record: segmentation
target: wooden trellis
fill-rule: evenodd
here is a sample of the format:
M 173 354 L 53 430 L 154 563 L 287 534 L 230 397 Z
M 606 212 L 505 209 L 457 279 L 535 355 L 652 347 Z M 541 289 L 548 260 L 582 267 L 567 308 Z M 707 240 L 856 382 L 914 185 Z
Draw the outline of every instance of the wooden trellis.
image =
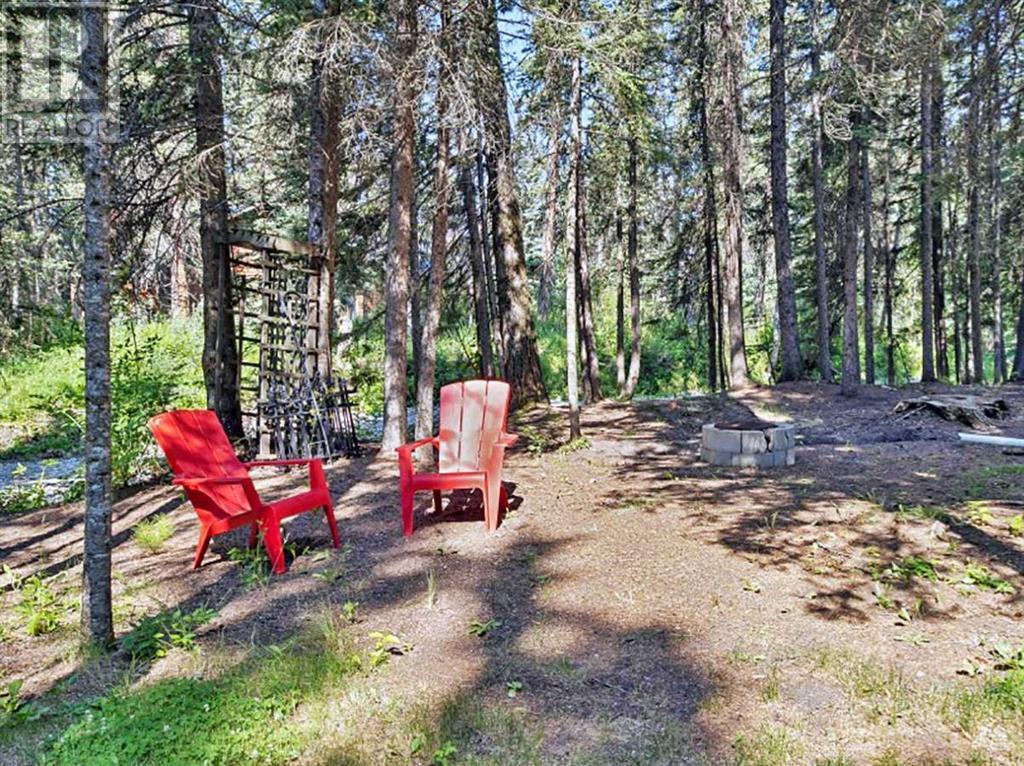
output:
M 256 406 L 243 414 L 255 420 L 259 455 L 273 455 L 279 458 L 308 457 L 331 457 L 357 454 L 359 449 L 349 398 L 353 392 L 345 381 L 320 376 L 317 362 L 322 324 L 319 309 L 320 272 L 312 264 L 313 248 L 307 243 L 240 230 L 231 232 L 230 240 L 239 364 L 239 388 Z M 257 369 L 255 381 L 242 374 L 243 369 Z

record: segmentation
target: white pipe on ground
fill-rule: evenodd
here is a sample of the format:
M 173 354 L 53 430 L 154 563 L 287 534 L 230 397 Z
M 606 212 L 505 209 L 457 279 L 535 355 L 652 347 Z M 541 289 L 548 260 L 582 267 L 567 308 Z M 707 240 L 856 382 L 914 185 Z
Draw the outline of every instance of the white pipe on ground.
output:
M 1024 439 L 1007 437 L 985 435 L 961 432 L 957 435 L 962 442 L 1016 448 L 1024 448 Z

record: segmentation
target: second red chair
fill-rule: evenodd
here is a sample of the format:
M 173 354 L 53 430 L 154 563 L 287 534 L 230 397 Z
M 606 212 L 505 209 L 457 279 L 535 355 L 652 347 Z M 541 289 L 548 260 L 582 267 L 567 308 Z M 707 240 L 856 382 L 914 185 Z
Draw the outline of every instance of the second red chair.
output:
M 438 436 L 424 439 L 398 447 L 403 534 L 409 537 L 413 532 L 414 492 L 433 491 L 435 511 L 441 511 L 441 491 L 459 489 L 480 489 L 483 496 L 486 530 L 493 531 L 497 528 L 500 514 L 509 501 L 501 480 L 505 449 L 515 443 L 517 437 L 505 432 L 511 392 L 508 382 L 495 380 L 474 380 L 444 385 L 440 395 L 440 420 Z M 415 473 L 413 454 L 416 449 L 430 444 L 438 451 L 438 473 Z

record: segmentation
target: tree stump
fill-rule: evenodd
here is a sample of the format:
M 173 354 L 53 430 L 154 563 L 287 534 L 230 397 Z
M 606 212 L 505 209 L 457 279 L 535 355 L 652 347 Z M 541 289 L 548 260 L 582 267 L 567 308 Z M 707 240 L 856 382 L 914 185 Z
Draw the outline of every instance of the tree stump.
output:
M 918 397 L 901 400 L 894 409 L 894 413 L 901 414 L 905 417 L 915 413 L 925 411 L 935 413 L 947 421 L 959 422 L 972 427 L 983 426 L 991 420 L 1006 418 L 1010 410 L 1008 403 L 1002 398 L 988 398 L 975 395 L 936 395 Z

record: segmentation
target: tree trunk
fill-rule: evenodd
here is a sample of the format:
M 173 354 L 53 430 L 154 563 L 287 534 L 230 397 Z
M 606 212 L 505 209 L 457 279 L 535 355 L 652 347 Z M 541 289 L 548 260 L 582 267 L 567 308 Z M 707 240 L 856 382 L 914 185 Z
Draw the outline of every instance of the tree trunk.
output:
M 449 191 L 448 175 L 449 157 L 449 130 L 447 125 L 449 77 L 450 15 L 448 0 L 441 0 L 440 15 L 441 58 L 436 99 L 437 119 L 437 152 L 434 183 L 435 207 L 431 243 L 431 260 L 426 311 L 423 319 L 420 364 L 417 380 L 417 401 L 414 437 L 418 440 L 433 436 L 434 395 L 438 333 L 439 329 L 447 247 Z M 420 460 L 432 460 L 433 450 L 426 446 L 420 453 Z
M 885 163 L 883 187 L 882 230 L 882 247 L 885 260 L 884 265 L 883 309 L 886 338 L 886 379 L 889 386 L 895 386 L 895 341 L 893 321 L 893 300 L 896 252 L 898 241 L 898 227 L 896 236 L 890 241 L 889 216 L 891 201 L 891 182 L 890 178 L 892 161 L 891 147 L 887 147 Z
M 844 297 L 841 393 L 845 396 L 855 396 L 860 392 L 860 369 L 857 307 L 858 291 L 857 279 L 858 255 L 858 222 L 862 208 L 861 199 L 861 186 L 859 177 L 860 157 L 860 144 L 856 134 L 859 127 L 855 119 L 853 135 L 847 146 L 847 179 L 843 247 L 843 291 Z
M 961 297 L 964 291 L 958 254 L 958 241 L 957 210 L 952 203 L 949 207 L 946 241 L 948 245 L 948 259 L 950 266 L 952 281 L 952 295 L 954 358 L 955 369 L 954 374 L 955 382 L 959 384 L 966 381 L 966 377 L 962 372 L 966 364 L 966 350 L 961 341 L 963 335 L 962 328 L 965 322 L 964 313 L 961 309 Z
M 473 177 L 473 157 L 468 155 L 468 142 L 460 136 L 460 184 L 463 200 L 463 206 L 467 221 L 469 257 L 473 283 L 474 313 L 478 348 L 480 355 L 480 375 L 485 378 L 494 377 L 495 373 L 488 303 L 488 287 L 484 267 L 484 257 L 481 234 L 478 223 L 476 190 Z
M 933 70 L 932 62 L 928 60 L 922 66 L 920 86 L 921 181 L 920 247 L 922 313 L 921 318 L 922 353 L 922 383 L 936 380 L 934 362 L 934 337 L 933 292 L 934 288 L 932 227 L 933 221 L 932 196 L 932 90 L 931 86 Z
M 395 64 L 397 68 L 394 110 L 394 145 L 390 165 L 391 180 L 386 278 L 386 348 L 384 366 L 384 423 L 381 452 L 387 454 L 407 440 L 407 374 L 408 312 L 410 272 L 409 267 L 412 242 L 414 179 L 416 77 L 413 70 L 418 28 L 416 0 L 394 0 L 392 6 L 397 29 L 394 45 Z
M 825 198 L 823 174 L 823 146 L 824 134 L 822 117 L 821 74 L 821 43 L 818 25 L 819 0 L 811 0 L 810 17 L 812 41 L 811 56 L 812 95 L 811 144 L 815 262 L 818 353 L 818 368 L 822 381 L 829 383 L 833 381 L 830 339 L 830 322 L 828 308 L 828 266 L 825 245 Z
M 1000 2 L 990 12 L 986 48 L 988 90 L 986 124 L 988 150 L 989 202 L 988 249 L 991 255 L 991 275 L 993 311 L 993 335 L 994 379 L 995 383 L 1004 383 L 1007 379 L 1003 313 L 1001 247 L 1001 155 L 1000 118 L 1001 103 L 1000 94 L 999 32 L 998 19 Z
M 637 139 L 631 135 L 628 140 L 628 195 L 627 214 L 628 218 L 627 247 L 630 294 L 631 339 L 629 367 L 624 392 L 625 398 L 632 398 L 639 381 L 641 365 L 641 313 L 640 274 L 638 248 L 638 207 L 637 203 L 638 183 L 637 176 L 638 154 Z
M 976 70 L 976 44 L 974 42 L 970 56 L 969 102 L 966 128 L 968 201 L 968 235 L 969 239 L 968 260 L 970 336 L 972 359 L 971 382 L 984 383 L 984 367 L 982 337 L 980 248 L 979 224 L 979 194 L 978 171 L 979 131 L 979 104 L 985 87 Z
M 582 159 L 581 118 L 581 61 L 578 53 L 572 59 L 570 118 L 569 196 L 566 222 L 565 301 L 567 398 L 569 407 L 570 441 L 581 437 L 580 419 L 577 322 L 577 279 L 581 237 L 581 163 Z
M 108 121 L 107 79 L 108 73 L 108 37 L 106 11 L 102 8 L 86 6 L 80 11 L 85 39 L 80 66 L 84 99 L 91 131 L 84 147 L 84 209 L 85 231 L 83 274 L 86 343 L 85 394 L 86 415 L 85 448 L 86 481 L 81 626 L 83 640 L 104 648 L 113 644 L 111 581 L 111 519 L 112 513 L 111 450 L 110 270 L 111 264 L 110 209 L 111 148 L 102 128 Z
M 480 212 L 479 216 L 487 298 L 492 336 L 492 345 L 495 355 L 495 373 L 503 369 L 504 346 L 503 317 L 499 304 L 495 257 L 495 238 L 492 233 L 497 216 L 496 192 L 493 169 L 489 169 L 488 158 L 483 150 L 481 137 L 476 159 L 477 167 L 477 184 L 480 196 Z
M 562 110 L 560 99 L 552 107 L 551 123 L 549 131 L 549 149 L 545 197 L 545 215 L 543 227 L 541 265 L 538 292 L 538 315 L 545 320 L 550 312 L 551 296 L 554 287 L 555 263 L 555 252 L 557 243 L 559 174 L 561 155 Z
M 864 304 L 863 308 L 865 373 L 865 382 L 870 385 L 875 385 L 874 336 L 874 258 L 872 225 L 873 207 L 873 198 L 870 171 L 869 144 L 865 139 L 861 152 L 861 175 L 863 194 L 862 204 L 863 218 L 864 282 L 863 286 Z
M 935 328 L 936 374 L 941 379 L 946 380 L 950 379 L 947 336 L 945 324 L 945 240 L 943 218 L 943 194 L 936 198 L 933 194 L 933 223 L 932 228 L 933 252 L 933 281 L 934 287 L 933 309 Z M 931 119 L 932 135 L 933 177 L 941 179 L 945 175 L 946 149 L 944 135 L 944 113 L 945 83 L 940 66 L 935 65 L 932 75 L 932 115 Z
M 338 189 L 338 147 L 339 143 L 337 86 L 328 77 L 324 67 L 325 45 L 321 34 L 316 47 L 311 76 L 309 170 L 308 239 L 314 249 L 313 263 L 318 272 L 316 300 L 317 306 L 317 327 L 313 336 L 317 353 L 317 370 L 324 378 L 331 375 L 331 338 L 333 329 Z M 324 19 L 327 14 L 326 0 L 313 0 L 314 11 L 318 19 Z
M 771 124 L 770 156 L 772 199 L 772 214 L 777 282 L 778 314 L 781 348 L 781 368 L 780 381 L 798 380 L 802 377 L 803 366 L 799 343 L 795 289 L 791 266 L 791 246 L 789 225 L 786 122 L 786 88 L 785 65 L 786 60 L 785 23 L 786 0 L 770 0 L 770 16 L 771 74 L 770 78 Z
M 580 332 L 583 345 L 586 388 L 588 402 L 600 401 L 603 397 L 600 381 L 600 366 L 598 354 L 592 298 L 592 285 L 591 281 L 586 206 L 586 188 L 583 178 L 581 157 L 580 164 L 579 200 L 579 240 L 577 248 L 578 258 L 576 265 L 579 281 L 578 302 L 579 306 Z
M 221 44 L 216 7 L 211 0 L 197 0 L 187 7 L 190 57 L 195 70 L 194 112 L 200 184 L 200 235 L 203 264 L 204 332 L 203 365 L 208 407 L 216 411 L 229 437 L 243 436 L 238 385 L 238 364 L 234 325 L 228 241 L 228 212 L 225 155 L 224 108 L 218 52 Z
M 721 352 L 721 336 L 719 322 L 721 296 L 717 289 L 716 281 L 718 257 L 718 224 L 715 192 L 716 186 L 708 120 L 708 57 L 709 53 L 707 11 L 702 1 L 699 23 L 700 31 L 697 64 L 697 85 L 696 90 L 703 185 L 703 234 L 706 320 L 707 326 L 707 362 L 708 384 L 712 390 L 718 388 L 720 376 L 719 363 Z
M 481 92 L 483 99 L 483 115 L 489 151 L 494 161 L 491 168 L 494 174 L 496 211 L 496 262 L 500 264 L 498 277 L 499 303 L 502 309 L 503 353 L 502 360 L 504 377 L 511 384 L 513 406 L 547 399 L 540 363 L 532 315 L 531 296 L 527 275 L 522 230 L 522 218 L 517 194 L 506 86 L 501 62 L 499 33 L 493 0 L 480 0 L 484 7 L 484 28 L 487 34 L 486 59 L 483 65 L 488 80 Z
M 618 393 L 620 397 L 624 395 L 626 379 L 625 341 L 624 283 L 625 279 L 625 259 L 622 252 L 622 221 L 617 217 L 616 224 L 617 241 L 619 248 L 618 276 L 616 302 L 616 377 Z
M 725 245 L 724 249 L 725 269 L 725 300 L 728 321 L 730 376 L 732 387 L 742 387 L 748 384 L 748 377 L 744 333 L 742 281 L 743 243 L 742 216 L 742 116 L 740 74 L 743 70 L 742 27 L 741 9 L 738 0 L 723 0 L 721 18 L 722 52 L 722 132 L 721 136 L 725 209 Z
M 170 314 L 173 319 L 182 319 L 190 316 L 190 294 L 186 250 L 175 240 L 170 246 Z

